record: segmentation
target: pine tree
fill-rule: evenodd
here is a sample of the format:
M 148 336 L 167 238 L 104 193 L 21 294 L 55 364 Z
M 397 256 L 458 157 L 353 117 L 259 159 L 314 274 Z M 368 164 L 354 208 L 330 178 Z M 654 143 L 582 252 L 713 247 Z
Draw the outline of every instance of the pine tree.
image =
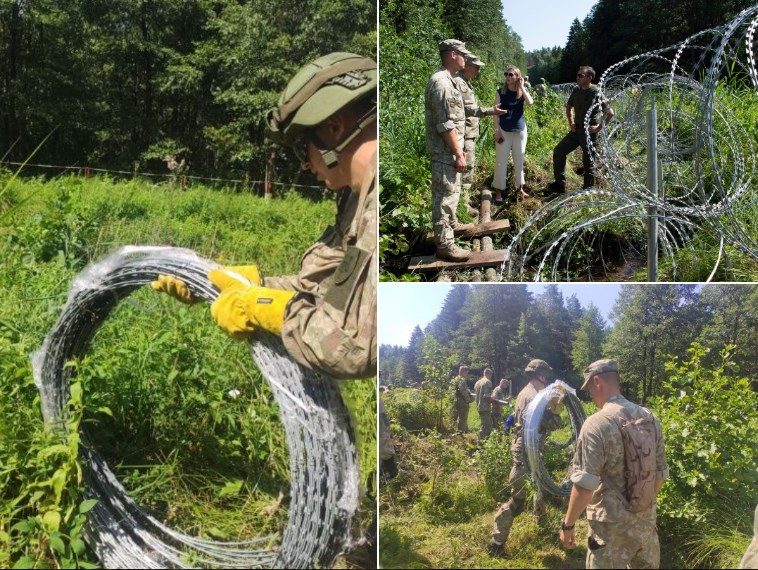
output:
M 575 332 L 571 355 L 574 367 L 577 377 L 581 377 L 581 374 L 588 364 L 603 357 L 603 344 L 606 334 L 606 326 L 605 322 L 596 306 L 591 303 L 580 319 L 578 327 Z
M 403 376 L 403 383 L 407 386 L 421 381 L 422 377 L 418 367 L 421 362 L 422 349 L 424 338 L 424 333 L 417 324 L 412 333 L 407 348 L 404 355 Z

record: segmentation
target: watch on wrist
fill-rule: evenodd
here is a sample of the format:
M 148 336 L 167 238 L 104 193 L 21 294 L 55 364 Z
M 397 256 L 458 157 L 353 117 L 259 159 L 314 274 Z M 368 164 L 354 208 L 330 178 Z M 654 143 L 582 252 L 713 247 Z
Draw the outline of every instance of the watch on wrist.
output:
M 561 527 L 560 525 L 561 530 L 566 531 L 573 530 L 575 527 L 575 523 L 573 523 L 569 525 L 566 524 L 564 520 L 561 521 Z

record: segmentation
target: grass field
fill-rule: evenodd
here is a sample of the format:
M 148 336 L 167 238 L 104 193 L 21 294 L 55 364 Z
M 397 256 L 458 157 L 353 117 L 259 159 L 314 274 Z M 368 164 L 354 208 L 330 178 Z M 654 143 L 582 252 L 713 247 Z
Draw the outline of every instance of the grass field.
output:
M 10 181 L 7 173 L 0 178 L 0 482 L 0 565 L 86 566 L 96 560 L 78 543 L 82 522 L 77 512 L 87 513 L 84 490 L 76 468 L 77 441 L 66 441 L 68 454 L 61 452 L 59 440 L 44 428 L 28 356 L 37 349 L 65 303 L 72 277 L 89 263 L 127 244 L 181 246 L 225 264 L 257 263 L 265 275 L 296 274 L 302 254 L 334 220 L 335 201 L 289 191 L 270 201 L 250 194 L 199 187 L 182 190 L 162 184 L 69 176 L 49 180 L 33 179 Z M 288 454 L 277 406 L 266 383 L 251 361 L 246 346 L 227 337 L 211 320 L 207 306 L 186 306 L 144 287 L 121 303 L 98 332 L 86 356 L 73 364 L 83 393 L 79 424 L 135 499 L 169 526 L 202 538 L 238 540 L 281 531 L 286 522 L 289 484 Z M 373 380 L 342 382 L 343 397 L 350 409 L 359 448 L 366 508 L 373 506 L 375 459 L 375 397 Z
M 479 417 L 473 405 L 469 414 L 469 434 L 451 434 L 447 428 L 440 432 L 420 424 L 425 417 L 423 410 L 438 405 L 425 403 L 415 388 L 397 388 L 382 396 L 393 423 L 391 430 L 401 471 L 396 478 L 380 485 L 380 564 L 386 568 L 585 568 L 587 524 L 584 514 L 577 523 L 577 548 L 568 550 L 561 547 L 558 536 L 558 525 L 565 512 L 567 500 L 551 499 L 547 502 L 546 514 L 538 523 L 533 519 L 531 509 L 533 490 L 531 486 L 527 509 L 515 518 L 503 557 L 492 557 L 485 548 L 493 528 L 493 516 L 498 504 L 509 499 L 507 481 L 511 466 L 510 438 L 495 432 L 483 443 L 478 443 Z M 720 568 L 736 567 L 751 538 L 747 531 L 751 527 L 753 506 L 734 503 L 731 514 L 724 513 L 723 525 L 701 524 L 697 533 L 682 530 L 683 526 L 659 515 L 658 525 L 661 544 L 661 568 L 715 567 Z M 552 434 L 551 441 L 565 441 L 570 432 L 565 426 Z M 410 423 L 408 412 L 413 408 L 409 401 L 417 403 L 415 417 L 418 423 Z M 586 415 L 595 412 L 594 404 L 584 404 Z M 450 403 L 446 396 L 442 404 L 446 415 Z M 550 453 L 557 464 L 566 459 Z M 553 475 L 558 476 L 561 469 L 552 469 L 547 465 Z M 564 409 L 563 426 L 567 425 Z

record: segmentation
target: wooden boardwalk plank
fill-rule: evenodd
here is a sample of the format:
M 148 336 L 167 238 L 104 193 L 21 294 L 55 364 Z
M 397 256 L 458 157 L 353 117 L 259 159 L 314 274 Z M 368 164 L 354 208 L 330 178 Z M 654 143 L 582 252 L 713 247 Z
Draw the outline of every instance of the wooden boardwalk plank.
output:
M 408 267 L 408 271 L 432 271 L 446 269 L 463 269 L 479 267 L 494 267 L 499 266 L 507 259 L 507 250 L 497 250 L 493 251 L 482 251 L 472 252 L 470 258 L 466 261 L 461 262 L 445 261 L 437 259 L 435 255 L 412 257 Z
M 454 231 L 455 237 L 459 237 L 465 239 L 487 236 L 502 232 L 507 232 L 510 228 L 509 220 L 504 219 L 502 220 L 496 220 L 479 224 L 464 224 L 457 227 Z M 432 242 L 434 238 L 433 232 L 429 232 L 425 237 L 427 242 Z

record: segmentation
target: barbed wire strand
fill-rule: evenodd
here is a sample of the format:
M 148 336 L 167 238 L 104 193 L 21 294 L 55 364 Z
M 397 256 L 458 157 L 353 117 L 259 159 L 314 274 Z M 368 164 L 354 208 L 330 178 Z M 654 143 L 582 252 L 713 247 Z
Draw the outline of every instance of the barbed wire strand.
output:
M 98 501 L 89 516 L 86 537 L 106 568 L 212 567 L 250 568 L 273 567 L 326 567 L 350 545 L 350 523 L 358 505 L 359 472 L 348 414 L 335 381 L 296 364 L 288 355 L 279 338 L 262 332 L 249 342 L 253 360 L 269 384 L 280 409 L 288 446 L 291 479 L 288 521 L 278 546 L 276 536 L 269 535 L 241 542 L 206 541 L 171 529 L 141 508 L 127 492 L 87 438 L 86 430 L 82 435 L 81 454 L 88 495 Z M 66 406 L 73 369 L 65 363 L 85 354 L 95 332 L 122 299 L 162 274 L 175 276 L 185 282 L 194 296 L 209 303 L 219 295 L 206 276 L 209 270 L 219 266 L 183 248 L 127 246 L 84 270 L 74 280 L 63 312 L 32 359 L 45 420 L 65 431 Z
M 499 280 L 570 280 L 579 267 L 578 273 L 592 281 L 592 267 L 599 265 L 605 274 L 612 263 L 602 251 L 593 250 L 600 259 L 588 259 L 587 236 L 612 231 L 639 237 L 644 235 L 649 207 L 656 207 L 659 226 L 659 246 L 671 264 L 673 281 L 677 274 L 677 252 L 688 248 L 693 258 L 698 255 L 692 240 L 695 233 L 705 233 L 720 245 L 708 281 L 715 278 L 729 245 L 753 259 L 758 259 L 758 242 L 737 207 L 751 207 L 755 202 L 756 146 L 754 125 L 737 124 L 734 119 L 743 105 L 758 105 L 758 78 L 755 37 L 758 26 L 758 4 L 741 12 L 730 23 L 698 33 L 675 45 L 628 58 L 609 67 L 598 80 L 599 91 L 615 111 L 615 118 L 600 131 L 596 141 L 587 143 L 594 151 L 597 176 L 606 181 L 608 188 L 589 188 L 553 199 L 532 214 L 506 248 L 509 254 L 500 268 Z M 651 195 L 647 187 L 646 112 L 654 102 L 658 111 L 658 148 L 665 194 L 661 197 Z M 549 86 L 555 92 L 567 98 L 575 83 Z M 737 93 L 724 88 L 724 75 L 728 75 L 737 87 Z M 583 125 L 586 134 L 592 112 L 602 105 L 597 98 Z

